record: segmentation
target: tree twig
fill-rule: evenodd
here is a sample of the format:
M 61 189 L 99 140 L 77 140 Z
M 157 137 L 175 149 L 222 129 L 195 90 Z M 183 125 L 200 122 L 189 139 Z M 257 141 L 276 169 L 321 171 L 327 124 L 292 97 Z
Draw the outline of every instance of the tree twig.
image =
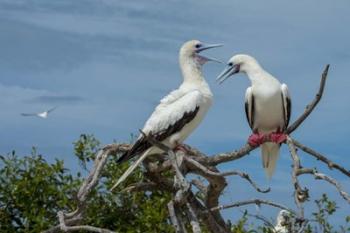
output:
M 329 68 L 330 66 L 331 65 L 327 64 L 322 74 L 321 79 L 320 86 L 318 91 L 314 99 L 311 103 L 307 105 L 305 110 L 303 114 L 292 124 L 287 128 L 286 133 L 289 134 L 290 134 L 300 126 L 303 122 L 310 114 L 320 101 L 323 94 L 324 89 L 326 82 L 327 77 Z
M 272 206 L 276 208 L 283 209 L 288 211 L 294 214 L 297 214 L 293 210 L 281 204 L 276 203 L 272 201 L 260 199 L 253 199 L 251 200 L 247 200 L 241 201 L 226 205 L 221 205 L 210 209 L 210 211 L 227 209 L 230 208 L 239 207 L 241 206 L 254 204 L 259 206 L 262 204 Z
M 184 157 L 185 160 L 198 168 L 206 174 L 210 176 L 222 176 L 220 177 L 228 176 L 237 175 L 244 179 L 246 179 L 258 192 L 265 193 L 269 192 L 271 189 L 269 188 L 265 189 L 265 190 L 258 187 L 254 181 L 252 181 L 252 180 L 248 174 L 243 172 L 237 171 L 232 171 L 220 173 L 218 172 L 214 172 L 210 170 L 206 167 L 193 159 L 189 157 Z
M 294 145 L 310 155 L 323 162 L 327 164 L 330 169 L 334 169 L 333 168 L 338 170 L 347 176 L 350 177 L 350 170 L 348 170 L 336 163 L 332 161 L 323 155 L 308 147 L 293 139 L 293 143 Z
M 304 219 L 304 209 L 302 203 L 306 201 L 309 197 L 308 190 L 307 188 L 302 189 L 299 183 L 298 178 L 298 172 L 301 167 L 299 156 L 297 154 L 296 149 L 290 137 L 288 136 L 286 141 L 289 148 L 290 154 L 293 161 L 292 179 L 295 191 L 294 192 L 294 200 L 300 211 L 300 217 Z
M 333 178 L 322 173 L 317 172 L 317 170 L 315 169 L 304 169 L 300 171 L 298 175 L 309 174 L 313 175 L 315 179 L 320 180 L 324 180 L 331 184 L 335 186 L 339 193 L 343 198 L 345 200 L 350 204 L 350 195 L 344 191 L 340 183 Z

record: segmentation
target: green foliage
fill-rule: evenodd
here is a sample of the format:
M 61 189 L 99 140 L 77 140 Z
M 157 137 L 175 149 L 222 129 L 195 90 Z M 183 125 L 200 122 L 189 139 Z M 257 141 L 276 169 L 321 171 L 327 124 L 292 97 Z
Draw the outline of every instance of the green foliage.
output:
M 100 143 L 93 135 L 85 134 L 81 134 L 79 138 L 80 139 L 75 142 L 73 142 L 75 155 L 77 156 L 81 165 L 85 170 L 86 168 L 86 164 L 91 161 L 95 160 L 95 155 L 98 150 Z
M 74 153 L 82 167 L 81 171 L 72 172 L 65 168 L 63 160 L 57 160 L 53 163 L 49 163 L 33 149 L 31 154 L 27 156 L 19 156 L 14 153 L 4 156 L 0 156 L 0 232 L 39 232 L 58 224 L 57 217 L 57 212 L 61 210 L 68 212 L 74 211 L 77 205 L 76 195 L 83 180 L 79 172 L 83 172 L 87 176 L 87 169 L 91 166 L 100 145 L 99 141 L 92 135 L 81 135 L 74 145 Z M 118 191 L 112 193 L 108 191 L 129 165 L 128 163 L 120 164 L 115 164 L 115 157 L 111 156 L 103 171 L 98 185 L 89 196 L 87 207 L 82 224 L 86 224 L 114 230 L 118 232 L 174 232 L 168 218 L 167 204 L 171 198 L 170 194 L 159 191 L 149 192 L 123 192 L 122 190 L 131 184 L 144 180 L 142 169 L 138 168 L 120 187 Z M 336 203 L 328 199 L 324 194 L 320 199 L 315 201 L 317 209 L 313 215 L 316 220 L 309 224 L 305 232 L 310 233 L 316 232 L 337 233 L 329 222 L 329 216 L 333 215 L 337 209 Z M 231 228 L 233 233 L 272 233 L 273 229 L 259 224 L 256 219 L 252 219 L 248 213 L 244 212 L 242 216 Z M 346 216 L 346 225 L 340 227 L 340 233 L 350 232 L 350 216 Z
M 332 231 L 332 227 L 330 223 L 327 221 L 329 216 L 330 216 L 336 211 L 337 207 L 335 202 L 329 200 L 326 194 L 323 194 L 321 198 L 319 200 L 315 200 L 318 210 L 318 212 L 313 213 L 313 215 L 315 218 L 315 220 L 319 223 L 319 227 L 322 232 L 328 233 Z
M 244 211 L 243 215 L 242 216 L 236 223 L 236 224 L 231 227 L 231 231 L 235 233 L 255 233 L 258 232 L 252 229 L 250 229 L 254 226 L 252 225 L 249 226 L 248 219 L 249 221 L 248 215 L 248 211 Z M 248 228 L 249 230 L 246 229 Z
M 72 209 L 75 204 L 74 198 L 76 190 L 80 183 L 79 179 L 73 178 L 63 166 L 63 161 L 57 160 L 54 164 L 49 164 L 39 155 L 33 149 L 33 153 L 29 156 L 19 158 L 14 152 L 10 155 L 6 157 L 0 156 L 1 165 L 0 174 L 0 232 L 38 232 L 43 229 L 47 228 L 56 222 L 57 210 L 61 209 L 64 210 Z
M 37 155 L 34 148 L 32 154 L 28 156 L 20 157 L 13 153 L 6 156 L 0 156 L 0 232 L 39 232 L 57 224 L 57 211 L 62 210 L 69 212 L 75 209 L 77 204 L 76 194 L 82 182 L 82 178 L 78 174 L 74 175 L 64 167 L 63 161 L 57 160 L 50 165 L 41 155 Z M 108 190 L 127 168 L 128 163 L 118 165 L 112 159 L 107 163 L 98 186 L 90 195 L 83 224 L 88 224 L 121 232 L 173 232 L 173 228 L 169 225 L 166 205 L 170 198 L 169 194 L 158 192 L 147 193 L 141 192 L 132 193 L 126 192 L 111 193 Z M 82 166 L 86 168 L 94 158 L 100 144 L 92 135 L 81 135 L 78 141 L 74 142 L 74 152 Z M 143 177 L 142 172 L 138 168 L 121 188 L 125 188 L 129 184 L 141 181 Z

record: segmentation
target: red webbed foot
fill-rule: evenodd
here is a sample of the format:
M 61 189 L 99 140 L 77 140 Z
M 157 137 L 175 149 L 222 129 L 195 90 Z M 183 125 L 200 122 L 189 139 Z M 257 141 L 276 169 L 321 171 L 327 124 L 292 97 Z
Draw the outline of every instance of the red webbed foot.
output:
M 177 144 L 175 148 L 174 147 L 174 151 L 181 151 L 185 153 L 186 154 L 190 153 L 189 152 L 189 149 L 185 146 L 187 145 L 181 144 Z
M 264 144 L 265 136 L 264 134 L 257 133 L 253 133 L 253 134 L 249 136 L 248 140 L 248 144 L 251 146 L 255 147 L 260 146 L 263 142 Z
M 279 144 L 284 143 L 287 139 L 287 135 L 285 133 L 279 132 L 273 132 L 269 134 L 269 135 L 271 141 L 276 143 Z

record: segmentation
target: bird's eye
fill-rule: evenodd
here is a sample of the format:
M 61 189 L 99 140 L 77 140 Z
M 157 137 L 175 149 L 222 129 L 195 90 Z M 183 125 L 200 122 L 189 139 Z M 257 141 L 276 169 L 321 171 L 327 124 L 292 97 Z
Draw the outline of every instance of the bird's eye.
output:
M 200 48 L 201 46 L 201 44 L 196 44 L 195 46 L 196 48 Z
M 233 66 L 233 63 L 231 62 L 227 64 L 229 65 L 227 66 Z

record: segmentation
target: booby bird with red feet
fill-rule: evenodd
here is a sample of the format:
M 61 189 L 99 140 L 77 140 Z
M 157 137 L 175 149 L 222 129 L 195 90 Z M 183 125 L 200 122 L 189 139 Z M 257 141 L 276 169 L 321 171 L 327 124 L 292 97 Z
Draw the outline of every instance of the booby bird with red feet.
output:
M 221 83 L 234 74 L 243 73 L 247 75 L 252 85 L 247 88 L 245 96 L 245 110 L 248 123 L 253 133 L 248 139 L 248 143 L 252 146 L 261 146 L 263 166 L 268 177 L 271 178 L 274 172 L 279 155 L 280 146 L 286 139 L 285 131 L 289 123 L 291 112 L 291 101 L 287 85 L 282 83 L 262 68 L 255 58 L 251 56 L 243 54 L 233 56 L 228 62 L 227 66 L 223 72 L 217 77 L 217 81 Z

